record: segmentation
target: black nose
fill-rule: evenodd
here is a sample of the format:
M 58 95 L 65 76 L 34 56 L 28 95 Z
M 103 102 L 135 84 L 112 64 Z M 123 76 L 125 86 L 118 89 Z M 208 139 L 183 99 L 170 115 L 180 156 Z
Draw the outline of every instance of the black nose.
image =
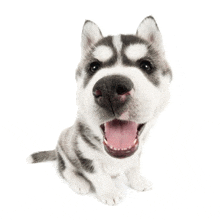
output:
M 93 88 L 93 93 L 96 103 L 107 110 L 112 111 L 116 111 L 123 107 L 126 103 L 130 100 L 131 92 L 134 86 L 132 82 L 128 77 L 117 75 L 110 75 L 112 76 L 107 76 L 102 78 L 98 81 L 96 83 Z

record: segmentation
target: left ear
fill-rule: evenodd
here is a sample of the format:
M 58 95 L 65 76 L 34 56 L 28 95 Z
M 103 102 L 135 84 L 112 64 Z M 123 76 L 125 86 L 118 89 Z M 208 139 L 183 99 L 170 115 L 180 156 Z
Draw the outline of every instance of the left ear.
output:
M 82 55 L 85 55 L 87 51 L 89 51 L 97 42 L 103 38 L 102 34 L 99 28 L 94 22 L 87 20 L 86 20 L 83 27 L 81 39 L 81 45 Z
M 159 49 L 163 49 L 162 37 L 156 22 L 154 18 L 151 16 L 149 16 L 143 20 L 139 26 L 137 30 L 136 35 L 147 41 L 150 45 L 155 45 L 155 47 Z

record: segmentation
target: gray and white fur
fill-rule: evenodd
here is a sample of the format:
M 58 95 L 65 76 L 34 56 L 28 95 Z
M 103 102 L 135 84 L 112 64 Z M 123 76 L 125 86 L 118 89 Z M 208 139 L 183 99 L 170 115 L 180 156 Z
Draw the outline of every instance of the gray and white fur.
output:
M 85 194 L 89 192 L 93 185 L 97 196 L 104 204 L 115 205 L 121 200 L 122 196 L 121 190 L 116 187 L 112 178 L 121 174 L 125 175 L 131 188 L 140 191 L 151 190 L 151 183 L 140 175 L 139 162 L 143 144 L 149 132 L 160 112 L 164 109 L 168 102 L 169 98 L 169 87 L 172 77 L 171 70 L 166 60 L 160 31 L 153 17 L 149 16 L 142 21 L 134 35 L 120 35 L 103 37 L 101 32 L 97 25 L 89 20 L 85 22 L 82 33 L 82 52 L 81 61 L 76 71 L 77 89 L 77 98 L 78 112 L 77 118 L 73 126 L 64 130 L 60 135 L 57 146 L 55 150 L 35 153 L 29 157 L 29 161 L 33 163 L 55 160 L 58 160 L 58 168 L 61 175 L 75 192 Z M 138 127 L 137 133 L 138 146 L 122 149 L 118 149 L 104 144 L 105 136 L 106 123 L 114 120 L 118 123 L 124 123 L 123 121 L 131 121 L 136 123 Z M 132 149 L 134 152 L 130 155 Z

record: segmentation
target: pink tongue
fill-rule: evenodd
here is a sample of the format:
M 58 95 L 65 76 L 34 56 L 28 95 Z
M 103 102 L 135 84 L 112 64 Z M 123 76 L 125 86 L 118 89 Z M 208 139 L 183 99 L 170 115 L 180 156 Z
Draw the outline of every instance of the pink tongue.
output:
M 105 133 L 108 144 L 114 148 L 119 149 L 127 148 L 133 145 L 134 140 L 136 139 L 137 133 L 137 124 L 134 122 L 128 121 L 112 120 L 114 121 L 107 122 L 105 126 Z

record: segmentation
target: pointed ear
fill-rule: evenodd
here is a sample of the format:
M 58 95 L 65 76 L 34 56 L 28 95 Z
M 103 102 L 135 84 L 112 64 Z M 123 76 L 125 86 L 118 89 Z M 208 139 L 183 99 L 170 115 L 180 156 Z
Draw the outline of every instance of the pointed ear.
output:
M 154 18 L 152 16 L 148 16 L 150 17 L 145 18 L 141 23 L 138 28 L 137 31 L 136 35 L 140 37 L 150 43 L 150 45 L 154 45 L 159 49 L 163 49 L 162 37 L 156 22 Z
M 83 55 L 91 49 L 99 40 L 103 38 L 102 34 L 100 30 L 96 24 L 91 21 L 87 20 L 86 20 L 84 24 L 82 32 L 81 43 L 82 55 Z

